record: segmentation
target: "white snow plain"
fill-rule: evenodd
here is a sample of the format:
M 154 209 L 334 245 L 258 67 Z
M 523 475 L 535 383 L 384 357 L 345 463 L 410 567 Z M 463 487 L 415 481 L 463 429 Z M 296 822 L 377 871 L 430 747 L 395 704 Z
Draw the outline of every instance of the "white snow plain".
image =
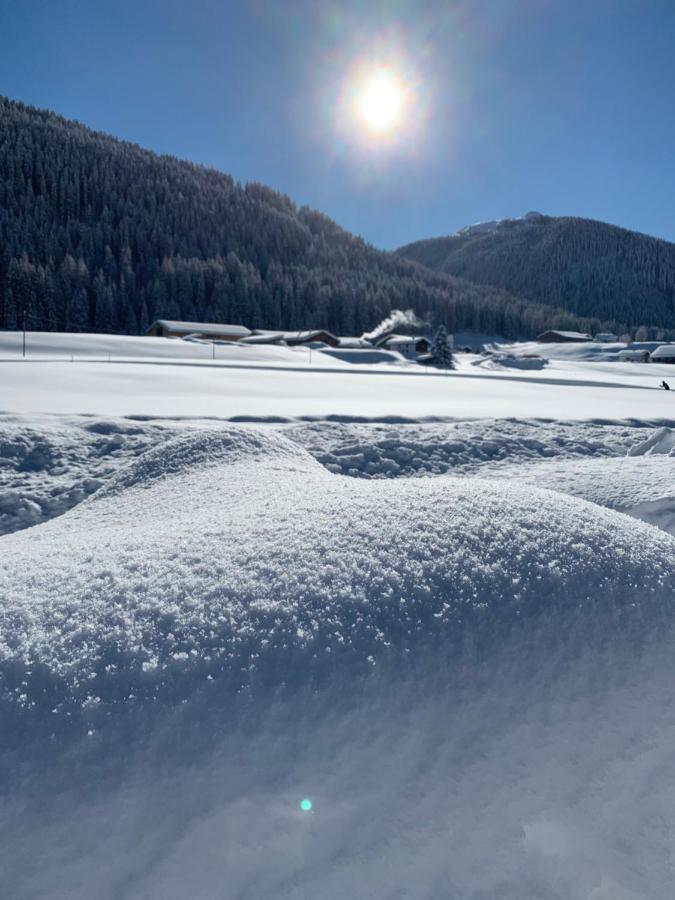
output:
M 473 364 L 480 360 L 472 354 L 456 354 L 457 371 L 443 373 L 400 360 L 394 365 L 354 365 L 306 348 L 218 345 L 212 360 L 213 345 L 152 338 L 30 333 L 28 339 L 29 354 L 23 360 L 19 333 L 0 332 L 0 411 L 18 413 L 93 414 L 107 416 L 217 417 L 221 419 L 259 421 L 306 419 L 372 419 L 382 421 L 417 421 L 427 418 L 499 418 L 509 415 L 531 418 L 624 420 L 632 418 L 672 424 L 675 420 L 675 392 L 661 391 L 659 382 L 672 376 L 673 366 L 587 360 L 588 346 L 544 345 L 566 355 L 564 359 L 551 359 L 542 370 L 492 369 Z
M 143 363 L 0 363 L 0 598 L 0 863 L 3 898 L 234 898 L 428 898 L 432 900 L 665 900 L 673 895 L 675 687 L 672 676 L 675 557 L 675 431 L 670 396 L 650 388 L 656 368 L 568 360 L 535 373 L 465 377 L 341 372 L 256 366 L 162 365 Z M 452 386 L 460 414 L 455 421 L 429 421 L 444 395 L 433 384 Z M 239 415 L 262 421 L 236 425 L 223 420 Z

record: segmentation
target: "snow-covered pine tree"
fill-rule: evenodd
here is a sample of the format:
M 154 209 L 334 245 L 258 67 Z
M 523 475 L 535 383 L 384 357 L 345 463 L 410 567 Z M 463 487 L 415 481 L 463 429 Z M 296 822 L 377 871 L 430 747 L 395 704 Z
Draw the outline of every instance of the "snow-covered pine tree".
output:
M 432 365 L 437 368 L 446 369 L 453 369 L 454 365 L 453 354 L 448 342 L 448 335 L 445 326 L 441 324 L 436 333 L 432 343 L 430 352 L 432 359 Z

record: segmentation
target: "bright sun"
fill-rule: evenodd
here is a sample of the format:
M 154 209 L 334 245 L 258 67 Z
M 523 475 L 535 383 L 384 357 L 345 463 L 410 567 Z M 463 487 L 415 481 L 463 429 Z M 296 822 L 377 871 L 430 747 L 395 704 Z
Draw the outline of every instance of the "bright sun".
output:
M 392 131 L 400 120 L 402 115 L 404 103 L 404 91 L 402 85 L 391 71 L 384 67 L 373 72 L 366 79 L 357 101 L 357 110 L 361 118 L 372 132 L 383 134 Z

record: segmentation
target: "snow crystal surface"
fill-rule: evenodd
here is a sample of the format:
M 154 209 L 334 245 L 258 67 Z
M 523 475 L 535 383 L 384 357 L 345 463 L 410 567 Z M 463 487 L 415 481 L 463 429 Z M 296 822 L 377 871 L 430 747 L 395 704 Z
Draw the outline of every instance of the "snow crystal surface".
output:
M 96 491 L 118 469 L 151 447 L 173 435 L 157 425 L 119 420 L 91 419 L 65 420 L 46 417 L 26 419 L 5 416 L 0 419 L 0 535 L 28 527 L 59 515 L 76 505 Z
M 29 704 L 39 703 L 26 673 L 46 670 L 63 680 L 64 702 L 100 687 L 101 694 L 116 698 L 119 678 L 106 676 L 110 666 L 138 682 L 138 690 L 157 688 L 157 678 L 144 679 L 143 668 L 171 672 L 186 662 L 213 671 L 238 667 L 253 650 L 262 658 L 288 647 L 350 656 L 365 640 L 373 651 L 403 638 L 407 644 L 420 627 L 425 635 L 486 613 L 509 618 L 537 611 L 542 592 L 555 606 L 577 591 L 579 602 L 594 602 L 590 580 L 617 603 L 627 594 L 610 561 L 619 548 L 648 591 L 660 590 L 667 566 L 645 554 L 648 547 L 672 546 L 646 529 L 646 544 L 635 545 L 632 522 L 578 502 L 479 479 L 394 480 L 383 486 L 332 475 L 306 452 L 277 433 L 227 428 L 186 434 L 160 446 L 117 474 L 94 498 L 39 529 L 4 537 L 0 584 L 6 600 L 2 616 L 12 627 L 0 645 L 0 658 L 25 675 L 20 695 Z M 570 550 L 567 535 L 573 524 L 579 542 Z M 28 563 L 37 551 L 42 564 L 37 569 Z M 440 507 L 444 513 L 434 521 L 433 510 Z
M 644 424 L 606 424 L 508 419 L 491 419 L 437 424 L 392 425 L 326 424 L 297 426 L 288 433 L 332 472 L 358 477 L 375 478 L 452 473 L 491 473 L 495 466 L 519 464 L 544 458 L 573 458 L 622 456 L 649 440 L 655 429 Z
M 110 336 L 29 335 L 28 359 L 21 359 L 17 333 L 0 335 L 0 879 L 2 899 L 69 898 L 116 900 L 369 898 L 403 900 L 671 900 L 675 823 L 675 683 L 672 677 L 675 556 L 675 395 L 657 389 L 667 366 L 619 364 L 612 345 L 548 345 L 543 370 L 475 366 L 475 354 L 457 354 L 458 370 L 442 376 L 407 365 L 354 365 L 304 348 L 240 347 Z M 522 344 L 499 349 L 520 356 L 542 349 Z
M 447 898 L 669 898 L 671 854 L 674 713 L 670 662 L 675 540 L 660 530 L 581 499 L 517 482 L 447 474 L 434 478 L 350 478 L 332 471 L 307 449 L 293 431 L 225 426 L 174 434 L 117 471 L 98 492 L 50 522 L 3 536 L 0 566 L 0 728 L 5 736 L 0 773 L 8 796 L 0 814 L 3 890 L 8 897 Z M 617 460 L 630 442 L 620 429 L 610 437 Z M 554 435 L 531 448 L 538 462 Z M 299 808 L 304 797 L 312 798 L 312 812 Z

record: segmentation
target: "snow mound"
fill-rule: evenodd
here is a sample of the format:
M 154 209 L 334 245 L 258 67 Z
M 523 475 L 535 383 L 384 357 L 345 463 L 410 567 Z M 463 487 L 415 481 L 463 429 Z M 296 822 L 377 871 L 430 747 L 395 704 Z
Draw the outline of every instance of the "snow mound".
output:
M 520 486 L 472 479 L 397 480 L 386 485 L 333 476 L 300 447 L 276 432 L 228 428 L 183 435 L 140 457 L 88 502 L 37 529 L 3 538 L 0 591 L 4 597 L 0 650 L 4 706 L 89 707 L 175 691 L 174 675 L 189 672 L 191 678 L 224 677 L 238 689 L 260 678 L 287 679 L 302 657 L 302 679 L 320 678 L 342 663 L 367 667 L 369 661 L 413 651 L 418 640 L 443 635 L 452 640 L 464 631 L 585 606 L 609 609 L 631 607 L 637 582 L 646 596 L 669 598 L 674 546 L 670 538 L 578 500 Z M 38 552 L 40 569 L 28 565 Z
M 60 515 L 77 505 L 96 491 L 120 466 L 125 465 L 154 445 L 170 437 L 172 432 L 154 425 L 102 419 L 46 420 L 30 421 L 4 416 L 0 433 L 0 535 L 26 528 Z
M 334 475 L 280 432 L 230 427 L 179 436 L 134 461 L 98 493 L 58 519 L 2 538 L 0 565 L 0 781 L 7 790 L 0 811 L 0 858 L 5 896 L 172 900 L 226 896 L 237 900 L 363 897 L 574 900 L 671 896 L 672 791 L 675 724 L 670 631 L 675 554 L 674 538 L 628 517 L 552 491 L 470 477 L 363 480 Z
M 439 474 L 446 472 L 494 474 L 494 468 L 546 458 L 621 457 L 653 435 L 653 428 L 625 425 L 490 419 L 465 422 L 405 425 L 317 423 L 294 425 L 283 432 L 334 473 L 370 478 Z M 27 528 L 63 514 L 109 483 L 115 474 L 148 451 L 188 431 L 217 427 L 217 422 L 183 421 L 142 421 L 117 418 L 3 416 L 0 440 L 0 535 Z
M 302 466 L 312 468 L 312 461 L 298 446 L 278 435 L 260 430 L 250 430 L 225 428 L 221 430 L 201 430 L 179 436 L 145 453 L 139 460 L 124 468 L 100 491 L 99 497 L 116 496 L 132 487 L 149 488 L 159 481 L 175 479 L 187 473 L 194 478 L 203 470 L 256 461 L 292 463 L 300 460 Z
M 639 456 L 655 454 L 664 454 L 675 456 L 675 429 L 664 427 L 656 430 L 649 438 L 635 446 L 628 451 L 629 456 Z
M 579 497 L 604 507 L 617 510 L 646 522 L 675 536 L 675 456 L 661 456 L 656 455 L 585 459 L 554 459 L 524 462 L 513 466 L 506 464 L 499 471 L 499 476 Z

